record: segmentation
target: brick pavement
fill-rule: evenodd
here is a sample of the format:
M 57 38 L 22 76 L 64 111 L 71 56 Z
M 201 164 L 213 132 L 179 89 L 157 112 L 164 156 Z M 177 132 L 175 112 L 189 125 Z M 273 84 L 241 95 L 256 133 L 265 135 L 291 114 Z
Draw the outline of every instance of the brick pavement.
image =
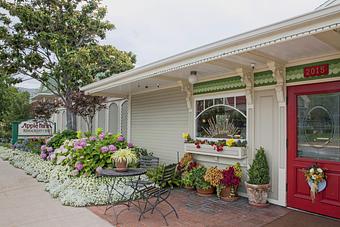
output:
M 176 218 L 174 214 L 170 214 L 167 218 L 169 226 L 174 226 L 189 227 L 193 226 L 197 227 L 204 226 L 212 226 L 216 227 L 221 226 L 236 226 L 240 227 L 245 226 L 261 226 L 271 222 L 278 218 L 287 214 L 290 211 L 286 208 L 274 205 L 271 205 L 267 208 L 256 208 L 249 205 L 246 198 L 240 198 L 239 200 L 232 202 L 227 202 L 220 200 L 215 196 L 211 197 L 201 197 L 196 195 L 194 191 L 181 190 L 173 190 L 170 200 L 175 207 L 179 215 L 179 219 Z M 119 217 L 119 227 L 152 227 L 167 226 L 162 218 L 156 211 L 153 215 L 149 213 L 138 223 L 138 214 L 133 211 L 124 211 Z M 100 206 L 96 207 L 89 207 L 90 210 L 104 219 L 112 223 L 112 210 L 108 211 L 106 215 L 104 215 L 105 206 Z M 165 204 L 160 207 L 166 213 L 168 208 Z M 118 211 L 124 208 L 123 206 L 119 206 L 116 211 Z

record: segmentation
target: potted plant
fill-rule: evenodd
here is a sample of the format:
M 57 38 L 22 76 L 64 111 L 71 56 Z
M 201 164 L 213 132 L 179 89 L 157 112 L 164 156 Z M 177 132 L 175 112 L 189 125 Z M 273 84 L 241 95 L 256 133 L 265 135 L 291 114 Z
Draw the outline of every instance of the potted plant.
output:
M 233 201 L 238 199 L 237 189 L 241 181 L 242 171 L 239 163 L 234 164 L 236 165 L 231 166 L 227 169 L 223 170 L 223 178 L 221 181 L 222 187 L 221 185 L 220 195 L 221 199 L 225 200 L 226 201 Z
M 116 169 L 116 171 L 121 172 L 127 171 L 128 168 L 127 168 L 129 164 L 137 161 L 137 157 L 135 153 L 130 149 L 126 148 L 127 149 L 121 149 L 112 154 L 113 161 L 115 165 Z
M 270 181 L 269 168 L 264 149 L 262 146 L 257 151 L 255 158 L 249 170 L 248 169 L 249 181 L 244 183 L 246 187 L 249 203 L 250 204 L 259 207 L 265 207 L 269 205 L 267 201 L 269 191 L 271 187 L 269 183 Z
M 193 177 L 194 181 L 194 185 L 197 191 L 197 194 L 201 196 L 209 196 L 214 193 L 214 187 L 210 185 L 211 184 L 204 180 L 204 176 L 206 172 L 207 169 L 205 167 L 201 166 L 192 170 Z
M 216 188 L 220 187 L 220 183 L 223 178 L 223 176 L 222 171 L 215 166 L 216 167 L 212 167 L 208 168 L 204 176 L 204 180 L 210 184 L 212 186 Z
M 182 174 L 182 180 L 181 180 L 184 187 L 185 188 L 190 190 L 194 189 L 194 180 L 193 175 L 191 171 L 187 171 Z

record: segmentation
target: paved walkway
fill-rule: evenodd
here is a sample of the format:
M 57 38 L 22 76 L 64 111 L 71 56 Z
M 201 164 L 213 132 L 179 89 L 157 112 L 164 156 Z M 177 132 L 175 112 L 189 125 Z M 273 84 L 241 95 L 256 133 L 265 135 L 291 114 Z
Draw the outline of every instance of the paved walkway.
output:
M 17 169 L 12 166 L 7 162 L 5 162 L 0 159 L 0 227 L 20 227 L 18 226 L 44 227 L 68 226 L 73 227 L 88 227 L 102 226 L 100 227 L 112 226 L 107 222 L 94 214 L 85 208 L 76 208 L 63 206 L 58 200 L 52 198 L 48 193 L 44 191 L 44 185 L 38 182 L 30 176 L 27 176 L 23 170 Z

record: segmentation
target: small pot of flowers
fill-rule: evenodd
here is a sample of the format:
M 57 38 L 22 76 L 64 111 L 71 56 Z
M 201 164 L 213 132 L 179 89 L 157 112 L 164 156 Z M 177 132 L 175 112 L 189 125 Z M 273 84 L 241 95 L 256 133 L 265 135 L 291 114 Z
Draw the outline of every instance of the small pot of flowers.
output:
M 221 181 L 221 185 L 220 198 L 226 201 L 234 201 L 238 199 L 239 198 L 237 192 L 238 187 L 241 181 L 242 171 L 239 163 L 234 164 L 236 165 L 231 166 L 227 169 L 223 170 L 222 175 L 223 173 L 223 178 Z
M 218 188 L 220 185 L 220 183 L 223 178 L 223 176 L 222 171 L 215 166 L 216 167 L 212 167 L 208 168 L 204 176 L 204 180 L 209 183 L 209 184 L 215 188 Z
M 116 168 L 115 170 L 118 172 L 123 172 L 128 170 L 128 166 L 130 163 L 137 162 L 137 157 L 135 153 L 135 152 L 130 149 L 126 148 L 127 149 L 121 149 L 115 152 L 112 156 L 114 164 Z
M 192 172 L 194 180 L 194 185 L 196 189 L 198 195 L 203 196 L 209 196 L 213 194 L 215 189 L 214 188 L 210 183 L 204 180 L 204 176 L 207 170 L 205 167 L 201 166 L 201 167 L 193 169 Z
M 248 169 L 249 181 L 244 183 L 246 187 L 249 203 L 249 204 L 258 207 L 266 207 L 270 204 L 267 201 L 269 191 L 271 187 L 270 182 L 269 168 L 264 149 L 265 148 L 261 147 L 257 151 L 255 158 L 249 170 Z

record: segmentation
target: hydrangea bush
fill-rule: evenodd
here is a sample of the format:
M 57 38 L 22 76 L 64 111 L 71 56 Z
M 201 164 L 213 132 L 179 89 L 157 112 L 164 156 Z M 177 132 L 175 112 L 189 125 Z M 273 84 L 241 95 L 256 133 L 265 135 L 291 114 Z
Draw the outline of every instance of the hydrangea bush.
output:
M 0 146 L 0 158 L 9 161 L 12 165 L 25 171 L 29 175 L 36 178 L 39 181 L 45 183 L 45 190 L 49 192 L 53 198 L 57 198 L 61 201 L 63 205 L 74 206 L 76 207 L 94 205 L 103 205 L 107 203 L 107 194 L 105 182 L 110 179 L 104 177 L 88 176 L 82 176 L 76 177 L 71 174 L 75 169 L 68 165 L 58 165 L 50 160 L 43 160 L 39 155 L 21 151 L 9 149 Z M 121 192 L 127 192 L 128 196 L 132 192 L 130 187 L 128 187 L 122 184 L 118 186 Z M 121 199 L 116 193 L 113 198 L 115 202 Z

